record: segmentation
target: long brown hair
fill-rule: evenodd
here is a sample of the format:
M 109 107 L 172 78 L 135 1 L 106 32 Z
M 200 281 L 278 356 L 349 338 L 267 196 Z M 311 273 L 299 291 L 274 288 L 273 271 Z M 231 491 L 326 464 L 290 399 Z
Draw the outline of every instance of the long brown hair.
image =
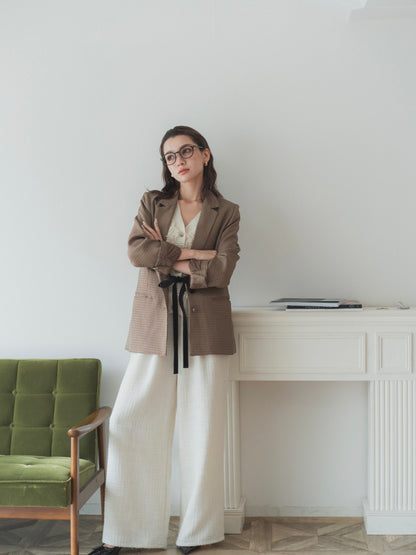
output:
M 217 190 L 216 183 L 217 173 L 214 167 L 212 153 L 205 138 L 197 131 L 191 127 L 179 125 L 168 130 L 163 137 L 160 146 L 160 156 L 164 160 L 164 156 L 163 147 L 165 142 L 170 138 L 180 135 L 185 135 L 191 138 L 197 145 L 210 150 L 210 157 L 207 166 L 204 166 L 203 183 L 201 193 L 202 199 L 205 197 L 206 191 L 211 191 L 216 197 L 222 197 L 221 193 Z M 169 170 L 167 165 L 163 160 L 163 168 L 162 177 L 165 184 L 157 198 L 172 198 L 178 190 L 180 185 L 178 181 L 174 179 Z

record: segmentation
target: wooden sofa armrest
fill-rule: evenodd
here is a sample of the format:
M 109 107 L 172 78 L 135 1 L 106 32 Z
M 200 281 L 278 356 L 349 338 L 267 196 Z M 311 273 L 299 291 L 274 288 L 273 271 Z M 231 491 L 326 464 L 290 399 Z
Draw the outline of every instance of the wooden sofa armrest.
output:
M 111 414 L 112 409 L 110 407 L 104 406 L 95 411 L 85 418 L 80 422 L 74 426 L 69 429 L 67 433 L 72 438 L 80 438 L 97 428 L 104 423 L 106 419 L 108 419 Z
M 101 486 L 101 505 L 102 515 L 104 515 L 105 475 L 105 457 L 104 434 L 104 424 L 111 414 L 112 408 L 105 406 L 95 411 L 71 428 L 67 432 L 71 439 L 71 503 L 70 507 L 71 527 L 71 546 L 75 546 L 71 553 L 79 553 L 78 534 L 78 511 L 97 488 Z M 79 443 L 80 438 L 98 428 L 99 471 L 84 485 L 82 491 L 80 491 L 79 480 Z

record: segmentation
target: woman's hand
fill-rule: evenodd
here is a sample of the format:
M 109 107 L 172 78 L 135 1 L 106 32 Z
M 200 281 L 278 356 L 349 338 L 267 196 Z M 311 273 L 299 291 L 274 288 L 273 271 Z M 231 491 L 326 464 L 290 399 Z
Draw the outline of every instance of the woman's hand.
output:
M 193 258 L 197 260 L 210 260 L 214 258 L 216 256 L 217 252 L 216 250 L 194 250 L 194 254 Z
M 191 273 L 189 265 L 189 260 L 180 260 L 182 261 L 177 260 L 172 266 L 173 270 L 184 273 L 185 274 L 190 275 Z
M 217 252 L 216 250 L 201 250 L 181 248 L 181 254 L 178 260 L 188 260 L 192 259 L 201 260 L 210 260 L 216 256 Z
M 157 219 L 154 220 L 154 225 L 155 229 L 154 229 L 143 221 L 142 226 L 146 235 L 149 239 L 153 239 L 163 241 L 163 238 L 161 234 Z

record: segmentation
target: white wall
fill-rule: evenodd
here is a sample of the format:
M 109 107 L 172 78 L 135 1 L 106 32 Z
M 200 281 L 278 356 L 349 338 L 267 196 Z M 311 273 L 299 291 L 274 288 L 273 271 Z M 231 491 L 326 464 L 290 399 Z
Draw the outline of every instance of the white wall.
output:
M 137 272 L 126 257 L 126 242 L 143 190 L 162 186 L 158 144 L 166 129 L 178 123 L 193 126 L 207 136 L 216 160 L 220 191 L 241 206 L 240 258 L 230 290 L 234 305 L 264 305 L 277 296 L 338 296 L 356 298 L 367 304 L 416 303 L 414 241 L 416 224 L 414 147 L 416 136 L 415 18 L 349 19 L 350 9 L 365 2 L 342 0 L 242 0 L 112 1 L 0 0 L 0 187 L 0 250 L 1 254 L 0 357 L 50 357 L 97 356 L 104 362 L 102 403 L 113 403 L 129 355 L 124 350 Z M 365 467 L 366 394 L 363 384 L 273 384 L 242 384 L 242 488 L 253 514 L 272 512 L 282 507 L 344 507 L 344 513 L 357 511 L 366 488 Z M 354 460 L 349 476 L 333 490 L 346 454 Z M 173 512 L 178 508 L 177 461 L 175 456 L 172 498 Z M 329 398 L 338 400 L 331 408 L 335 425 L 329 427 L 324 406 Z M 342 418 L 346 407 L 351 407 L 352 420 Z M 287 463 L 295 447 L 296 464 Z M 260 452 L 249 447 L 258 442 Z M 287 394 L 294 402 L 287 408 Z

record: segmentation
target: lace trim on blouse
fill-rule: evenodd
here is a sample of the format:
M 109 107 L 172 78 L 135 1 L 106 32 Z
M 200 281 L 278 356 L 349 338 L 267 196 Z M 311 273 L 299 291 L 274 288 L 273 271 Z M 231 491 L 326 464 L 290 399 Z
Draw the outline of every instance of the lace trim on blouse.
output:
M 165 240 L 181 248 L 191 248 L 195 233 L 200 217 L 201 211 L 185 226 L 181 213 L 179 204 L 178 202 Z M 176 271 L 172 269 L 170 272 L 173 275 L 181 276 L 186 275 L 181 272 Z M 168 312 L 172 313 L 171 296 L 169 293 L 169 301 Z M 186 308 L 188 306 L 187 291 L 184 296 L 185 304 Z
M 181 248 L 191 248 L 195 233 L 200 217 L 201 211 L 185 226 L 182 217 L 180 210 L 179 203 L 178 203 L 165 241 L 172 243 Z M 180 272 L 176 272 L 172 270 L 173 275 L 184 275 Z

